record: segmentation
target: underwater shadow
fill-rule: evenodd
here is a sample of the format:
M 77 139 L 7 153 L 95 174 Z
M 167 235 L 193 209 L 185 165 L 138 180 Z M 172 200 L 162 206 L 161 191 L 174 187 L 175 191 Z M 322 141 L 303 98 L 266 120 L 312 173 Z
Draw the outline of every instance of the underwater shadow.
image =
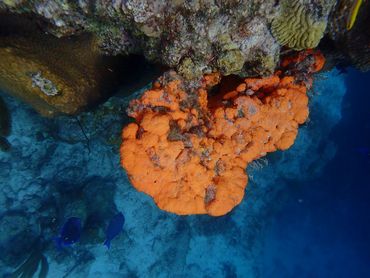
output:
M 294 181 L 284 181 L 296 186 L 294 190 L 290 189 L 284 206 L 275 212 L 274 218 L 266 239 L 268 243 L 276 245 L 272 248 L 266 248 L 265 253 L 266 266 L 270 266 L 272 270 L 263 270 L 265 274 L 282 272 L 293 277 L 297 267 L 301 273 L 316 275 L 322 277 L 366 277 L 370 269 L 368 265 L 370 244 L 370 217 L 368 213 L 370 209 L 370 111 L 368 105 L 370 101 L 369 87 L 370 73 L 363 73 L 350 69 L 345 79 L 347 91 L 343 98 L 341 110 L 342 118 L 332 129 L 327 142 L 333 142 L 337 147 L 337 151 L 333 158 L 323 169 L 318 177 L 298 182 L 294 185 Z M 278 249 L 285 246 L 283 250 Z

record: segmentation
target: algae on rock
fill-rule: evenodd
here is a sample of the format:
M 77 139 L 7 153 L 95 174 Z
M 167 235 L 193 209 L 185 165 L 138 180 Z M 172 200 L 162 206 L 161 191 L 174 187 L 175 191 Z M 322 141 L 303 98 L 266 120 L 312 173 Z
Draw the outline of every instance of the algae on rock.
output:
M 88 32 L 95 36 L 95 44 L 101 53 L 112 55 L 122 54 L 126 55 L 135 54 L 143 55 L 146 59 L 177 70 L 187 79 L 198 79 L 204 74 L 217 71 L 227 74 L 231 73 L 246 76 L 272 74 L 278 64 L 281 46 L 287 46 L 295 50 L 313 48 L 317 46 L 325 34 L 332 36 L 330 25 L 336 25 L 337 16 L 343 5 L 346 11 L 351 10 L 354 0 L 254 0 L 194 1 L 130 0 L 108 1 L 104 0 L 86 1 L 35 0 L 31 1 L 23 0 L 10 1 L 0 1 L 0 12 L 8 14 L 16 14 L 20 17 L 29 17 L 38 22 L 41 30 L 60 38 Z M 335 40 L 341 55 L 355 57 L 347 59 L 362 68 L 368 68 L 368 47 L 362 47 L 367 41 L 366 23 L 362 19 L 369 7 L 369 1 L 365 1 L 360 10 L 354 28 L 349 32 L 357 35 L 352 38 L 361 37 L 355 44 L 351 44 L 351 39 Z M 346 23 L 340 33 L 346 33 Z M 349 15 L 339 13 L 346 20 Z M 34 73 L 41 72 L 42 77 L 44 73 L 39 69 Z M 51 78 L 44 77 L 56 84 Z M 338 62 L 337 56 L 332 56 Z M 332 52 L 337 51 L 331 47 Z M 61 97 L 57 95 L 54 99 Z
M 236 74 L 240 72 L 242 70 L 244 63 L 244 59 L 245 61 L 243 54 L 240 50 L 231 50 L 223 53 L 220 57 L 218 61 L 218 64 L 219 68 L 224 75 Z
M 21 15 L 29 15 L 36 20 L 42 20 L 41 29 L 58 37 L 85 32 L 93 33 L 96 37 L 96 43 L 102 53 L 111 55 L 122 54 L 142 54 L 150 61 L 160 63 L 165 66 L 180 69 L 186 78 L 200 78 L 204 73 L 222 70 L 226 74 L 234 73 L 241 74 L 249 52 L 248 44 L 253 43 L 254 47 L 270 56 L 275 56 L 279 49 L 277 42 L 273 40 L 274 48 L 269 44 L 264 44 L 270 34 L 268 28 L 271 18 L 275 12 L 275 0 L 209 1 L 171 1 L 149 0 L 109 1 L 102 0 L 90 1 L 64 1 L 52 0 L 48 1 L 38 0 L 31 1 L 19 0 L 17 5 L 6 3 L 0 3 L 0 11 L 14 13 Z M 255 35 L 251 32 L 245 32 L 241 29 L 255 30 L 255 24 L 262 26 L 268 32 Z M 225 43 L 222 38 L 229 38 L 228 44 L 231 48 L 225 47 L 220 50 L 218 46 Z M 189 60 L 193 62 L 195 69 L 191 70 Z M 271 68 L 262 70 L 273 72 L 275 65 Z

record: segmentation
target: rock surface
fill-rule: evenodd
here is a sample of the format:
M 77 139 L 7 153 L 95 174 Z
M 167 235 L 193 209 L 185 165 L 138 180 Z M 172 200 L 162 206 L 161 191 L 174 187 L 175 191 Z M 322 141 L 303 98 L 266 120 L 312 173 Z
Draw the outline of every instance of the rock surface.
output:
M 273 73 L 280 62 L 280 57 L 297 49 L 311 48 L 317 46 L 324 51 L 328 61 L 327 70 L 339 63 L 342 68 L 352 64 L 363 71 L 370 68 L 369 1 L 363 2 L 358 14 L 353 18 L 354 1 L 312 0 L 276 1 L 245 0 L 241 1 L 148 1 L 144 0 L 114 1 L 78 1 L 74 3 L 63 0 L 42 1 L 8 0 L 0 2 L 0 86 L 8 92 L 26 101 L 43 115 L 52 116 L 61 113 L 74 115 L 108 97 L 117 78 L 122 79 L 126 73 L 117 69 L 117 64 L 131 71 L 132 63 L 122 60 L 122 56 L 110 56 L 119 54 L 128 55 L 133 54 L 164 67 L 174 69 L 186 80 L 199 81 L 204 74 L 219 72 L 223 75 L 236 74 L 243 77 L 254 76 L 267 76 Z M 9 145 L 4 136 L 0 140 L 1 149 L 8 149 Z M 349 30 L 346 26 L 350 18 L 354 24 Z
M 79 36 L 58 38 L 42 33 L 32 20 L 13 15 L 0 15 L 0 88 L 30 104 L 36 110 L 44 116 L 54 116 L 58 114 L 65 114 L 74 115 L 102 100 L 106 99 L 116 87 L 118 83 L 122 84 L 128 71 L 136 70 L 144 63 L 137 58 L 136 66 L 132 66 L 132 57 L 105 57 L 97 49 L 96 39 L 92 35 L 86 34 Z
M 298 49 L 307 48 L 316 46 L 325 32 L 332 39 L 333 32 L 345 34 L 350 37 L 356 36 L 361 41 L 368 37 L 366 30 L 362 33 L 358 31 L 346 30 L 346 24 L 336 23 L 341 20 L 346 22 L 350 13 L 353 1 L 341 0 L 337 3 L 333 0 L 294 0 L 292 7 L 299 7 L 297 11 L 286 4 L 290 1 L 259 0 L 225 1 L 210 0 L 174 1 L 123 0 L 108 1 L 102 0 L 88 1 L 84 0 L 73 2 L 62 0 L 43 1 L 9 0 L 0 2 L 0 12 L 14 13 L 32 16 L 44 30 L 60 37 L 87 32 L 95 34 L 99 48 L 106 54 L 128 54 L 132 53 L 143 54 L 148 60 L 157 62 L 177 70 L 186 78 L 198 78 L 213 71 L 219 71 L 223 74 L 237 73 L 242 76 L 272 74 L 278 62 L 281 47 L 285 45 Z M 355 27 L 362 29 L 369 24 L 369 17 L 365 14 L 369 4 L 365 2 L 359 13 Z M 279 19 L 292 18 L 289 28 L 278 27 Z M 353 43 L 348 39 L 339 41 L 350 48 Z M 298 14 L 303 21 L 297 25 L 293 17 Z M 369 61 L 369 57 L 365 55 L 366 61 Z M 341 52 L 347 52 L 341 47 Z M 353 64 L 359 64 L 352 59 Z M 337 28 L 334 32 L 332 26 Z M 271 32 L 275 29 L 281 31 Z
M 11 12 L 32 14 L 36 17 L 42 18 L 47 24 L 43 24 L 46 30 L 59 37 L 84 32 L 91 32 L 97 35 L 98 44 L 103 52 L 111 54 L 124 53 L 142 53 L 149 60 L 159 62 L 167 66 L 178 69 L 185 77 L 195 78 L 215 70 L 227 75 L 233 73 L 244 75 L 272 74 L 279 61 L 280 46 L 270 32 L 270 25 L 273 18 L 280 13 L 279 7 L 273 0 L 263 1 L 256 0 L 250 1 L 151 1 L 140 1 L 136 0 L 122 1 L 79 1 L 74 4 L 67 1 L 58 0 L 54 1 L 3 1 L 0 10 Z M 321 7 L 325 1 L 306 1 L 307 7 Z

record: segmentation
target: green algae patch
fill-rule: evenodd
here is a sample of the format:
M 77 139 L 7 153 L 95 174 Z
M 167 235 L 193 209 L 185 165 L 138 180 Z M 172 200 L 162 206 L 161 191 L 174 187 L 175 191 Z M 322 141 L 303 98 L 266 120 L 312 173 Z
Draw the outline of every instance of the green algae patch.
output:
M 244 63 L 244 57 L 241 51 L 239 50 L 233 49 L 235 50 L 230 50 L 223 53 L 220 57 L 218 61 L 218 65 L 224 75 L 228 75 L 240 72 L 242 70 Z

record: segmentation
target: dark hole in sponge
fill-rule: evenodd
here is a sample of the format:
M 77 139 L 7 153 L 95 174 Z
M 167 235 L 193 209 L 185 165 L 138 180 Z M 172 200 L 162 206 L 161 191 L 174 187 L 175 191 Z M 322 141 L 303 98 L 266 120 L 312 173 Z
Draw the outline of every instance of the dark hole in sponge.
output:
M 227 93 L 232 91 L 236 89 L 237 86 L 243 82 L 242 78 L 236 75 L 230 75 L 222 77 L 221 82 L 210 89 L 208 93 L 208 106 L 210 110 L 213 110 L 217 108 L 222 106 L 223 107 L 228 105 L 228 102 L 223 100 L 223 96 Z

